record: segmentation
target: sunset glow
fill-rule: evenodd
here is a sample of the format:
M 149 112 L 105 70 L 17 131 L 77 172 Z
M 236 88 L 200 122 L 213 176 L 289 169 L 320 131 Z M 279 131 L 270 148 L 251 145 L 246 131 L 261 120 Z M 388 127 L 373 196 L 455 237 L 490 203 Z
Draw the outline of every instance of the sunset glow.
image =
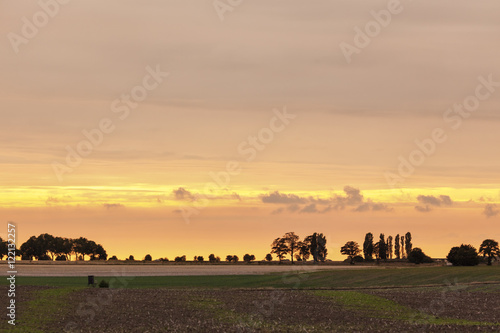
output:
M 414 245 L 433 257 L 444 258 L 452 246 L 469 243 L 477 247 L 485 238 L 500 239 L 500 157 L 496 148 L 500 140 L 499 2 L 455 1 L 453 7 L 440 3 L 402 2 L 401 11 L 365 46 L 347 57 L 340 44 L 355 45 L 357 28 L 374 19 L 370 13 L 387 7 L 387 2 L 318 1 L 314 4 L 291 0 L 285 8 L 279 2 L 247 1 L 221 20 L 210 2 L 182 1 L 106 1 L 71 2 L 25 43 L 13 42 L 12 36 L 1 40 L 0 121 L 0 218 L 17 223 L 19 244 L 31 236 L 43 233 L 72 238 L 83 236 L 103 245 L 110 256 L 143 258 L 148 252 L 153 258 L 204 255 L 253 254 L 262 261 L 274 239 L 291 230 L 303 237 L 319 231 L 327 236 L 328 259 L 343 260 L 339 249 L 349 239 L 362 243 L 365 233 L 393 235 L 411 232 Z M 23 16 L 31 18 L 41 7 L 35 2 L 4 1 L 0 3 L 0 33 L 22 35 Z

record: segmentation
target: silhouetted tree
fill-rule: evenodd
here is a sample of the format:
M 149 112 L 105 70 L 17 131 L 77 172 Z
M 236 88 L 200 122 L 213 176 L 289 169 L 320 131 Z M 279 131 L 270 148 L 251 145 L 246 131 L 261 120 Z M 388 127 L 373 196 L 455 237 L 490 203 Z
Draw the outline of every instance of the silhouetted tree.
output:
M 254 255 L 246 254 L 245 254 L 243 258 L 246 263 L 250 263 L 250 262 L 255 260 L 255 256 Z
M 417 248 L 412 249 L 412 251 L 408 254 L 408 258 L 409 262 L 417 264 L 426 263 L 432 263 L 433 261 L 429 256 L 425 255 L 421 249 L 417 247 Z
M 405 259 L 406 258 L 405 249 L 405 237 L 403 236 L 401 236 L 400 239 L 401 244 L 400 248 L 401 254 L 401 259 Z
M 144 261 L 152 261 L 152 256 L 149 254 L 147 254 L 144 259 Z
M 290 254 L 292 265 L 294 261 L 294 252 L 297 250 L 299 241 L 299 236 L 297 235 L 293 232 L 287 232 L 283 237 L 284 240 L 287 247 L 287 252 Z
M 298 248 L 299 254 L 301 257 L 302 261 L 305 261 L 309 259 L 311 251 L 311 244 L 310 240 L 312 237 L 313 236 L 308 236 L 302 241 L 298 243 Z M 309 241 L 308 239 L 309 237 Z
M 460 247 L 453 247 L 450 251 L 446 259 L 455 266 L 474 266 L 479 264 L 479 258 L 476 249 L 471 245 L 462 244 Z
M 393 259 L 393 238 L 392 236 L 388 236 L 387 241 L 387 254 L 389 259 Z
M 394 249 L 395 257 L 396 259 L 400 259 L 400 238 L 399 234 L 397 234 L 394 241 Z
M 21 251 L 23 260 L 31 260 L 34 258 L 38 260 L 46 256 L 47 249 L 43 247 L 41 243 L 37 241 L 37 237 L 36 236 L 32 236 L 25 242 L 21 245 L 20 250 Z
M 132 255 L 130 255 L 128 259 L 128 260 L 133 261 L 135 260 L 134 256 Z
M 270 254 L 268 254 L 265 256 L 265 260 L 269 262 L 272 261 L 272 254 L 268 253 Z
M 346 255 L 347 255 L 350 260 L 350 264 L 354 264 L 354 257 L 361 253 L 358 243 L 357 243 L 353 241 L 349 241 L 342 247 L 341 248 L 341 254 Z
M 410 232 L 407 232 L 405 236 L 405 251 L 408 257 L 409 253 L 411 253 L 412 249 L 412 241 L 411 243 L 412 237 Z
M 233 255 L 232 257 L 232 261 L 235 263 L 237 263 L 239 261 L 239 257 L 237 255 Z
M 310 252 L 313 257 L 314 262 L 325 261 L 327 254 L 326 244 L 327 242 L 326 237 L 321 233 L 315 233 L 305 238 L 305 242 L 306 241 L 310 244 L 309 246 Z
M 367 261 L 373 260 L 374 245 L 373 240 L 373 234 L 370 232 L 365 235 L 365 239 L 363 245 L 363 252 L 365 260 L 369 260 Z
M 492 263 L 492 259 L 495 259 L 495 257 L 500 257 L 500 251 L 498 242 L 492 239 L 485 239 L 480 246 L 479 250 L 479 254 L 483 254 L 483 257 L 488 257 L 487 265 L 491 265 Z
M 3 240 L 0 236 L 0 260 L 2 260 L 4 256 L 7 256 L 8 254 L 8 242 Z
M 380 246 L 379 242 L 375 242 L 377 243 L 373 244 L 373 255 L 374 253 L 376 260 L 377 258 L 377 262 L 380 258 L 380 252 L 379 250 Z
M 177 262 L 184 262 L 186 261 L 186 257 L 184 254 L 183 256 L 179 256 L 175 257 L 174 261 Z
M 232 262 L 233 258 L 233 256 L 231 255 L 227 255 L 226 258 L 227 263 L 228 262 Z
M 386 247 L 385 236 L 382 232 L 380 235 L 378 253 L 379 251 L 379 258 L 383 260 L 386 260 L 387 258 L 387 252 Z
M 216 258 L 214 254 L 210 254 L 209 257 L 209 261 L 210 263 L 214 263 L 216 262 Z
M 275 239 L 271 245 L 271 253 L 276 254 L 276 255 L 279 260 L 280 263 L 282 260 L 288 252 L 288 247 L 286 243 L 286 239 L 282 238 L 279 237 Z
M 203 262 L 204 261 L 204 257 L 202 256 L 198 256 L 197 259 L 198 262 Z
M 110 260 L 118 260 L 118 259 L 116 255 L 114 255 L 110 258 L 108 259 Z
M 96 258 L 100 260 L 106 260 L 107 258 L 107 254 L 105 250 L 104 249 L 101 244 L 97 244 L 92 255 L 92 256 L 94 259 Z

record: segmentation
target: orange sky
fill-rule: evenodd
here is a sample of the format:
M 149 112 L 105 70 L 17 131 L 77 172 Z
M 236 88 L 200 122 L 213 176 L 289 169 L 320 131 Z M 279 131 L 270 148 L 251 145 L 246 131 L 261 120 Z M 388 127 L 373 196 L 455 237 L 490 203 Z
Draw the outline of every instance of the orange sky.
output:
M 263 1 L 245 2 L 223 14 L 223 22 L 211 1 L 106 1 L 72 2 L 52 8 L 53 15 L 28 35 L 27 23 L 44 17 L 43 10 L 37 2 L 0 1 L 0 72 L 0 152 L 0 220 L 17 222 L 20 242 L 44 232 L 67 237 L 84 236 L 104 245 L 110 255 L 143 257 L 147 252 L 156 257 L 238 254 L 252 253 L 263 259 L 273 239 L 291 230 L 304 237 L 316 231 L 326 234 L 330 259 L 340 260 L 339 247 L 351 239 L 362 243 L 365 232 L 392 234 L 412 232 L 413 242 L 431 256 L 444 257 L 452 246 L 465 242 L 478 246 L 484 238 L 500 239 L 500 158 L 495 149 L 500 141 L 500 84 L 498 35 L 500 30 L 498 1 L 438 3 L 401 1 L 401 11 L 347 61 L 341 45 L 356 45 L 357 28 L 363 29 L 387 8 L 387 1 L 347 2 L 319 1 L 312 4 L 293 0 L 286 4 Z

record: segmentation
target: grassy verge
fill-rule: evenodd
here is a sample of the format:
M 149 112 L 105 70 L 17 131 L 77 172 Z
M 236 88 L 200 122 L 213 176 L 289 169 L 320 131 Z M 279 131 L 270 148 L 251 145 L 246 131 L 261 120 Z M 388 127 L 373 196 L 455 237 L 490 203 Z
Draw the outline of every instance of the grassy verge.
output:
M 51 321 L 52 321 L 60 315 L 62 311 L 66 311 L 66 301 L 69 294 L 78 290 L 80 288 L 53 288 L 37 291 L 33 300 L 27 302 L 21 317 L 20 315 L 16 320 L 16 325 L 7 330 L 9 332 L 36 333 L 53 332 L 49 329 Z
M 294 273 L 269 274 L 265 275 L 234 275 L 212 276 L 149 276 L 127 277 L 96 277 L 96 282 L 102 279 L 111 280 L 117 280 L 115 286 L 131 288 L 156 288 L 160 287 L 171 288 L 328 288 L 332 289 L 347 288 L 359 288 L 443 285 L 473 283 L 496 282 L 500 283 L 500 266 L 479 266 L 475 267 L 428 267 L 373 269 L 319 271 L 311 273 L 305 273 L 299 269 Z M 20 285 L 34 285 L 72 287 L 79 287 L 86 286 L 87 277 L 18 277 L 16 282 Z M 7 279 L 0 279 L 0 284 L 7 285 Z

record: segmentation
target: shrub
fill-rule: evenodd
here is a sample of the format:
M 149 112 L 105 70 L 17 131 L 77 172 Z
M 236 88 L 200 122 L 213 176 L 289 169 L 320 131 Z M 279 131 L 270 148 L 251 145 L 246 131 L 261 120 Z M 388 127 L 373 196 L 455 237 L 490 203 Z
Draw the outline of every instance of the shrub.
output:
M 144 261 L 152 261 L 152 256 L 149 254 L 147 254 L 144 259 Z
M 115 255 L 112 256 L 112 257 L 107 260 L 118 260 L 117 256 Z
M 354 257 L 353 260 L 354 262 L 358 262 L 359 263 L 364 261 L 363 257 L 360 255 L 358 255 Z
M 185 262 L 186 260 L 186 256 L 184 255 L 180 257 L 179 256 L 175 257 L 174 261 L 177 262 Z
M 434 261 L 424 253 L 423 252 L 420 248 L 414 248 L 410 253 L 408 256 L 409 263 L 410 262 L 416 264 L 427 263 L 431 263 Z
M 106 281 L 105 280 L 101 280 L 98 286 L 100 287 L 98 288 L 109 288 L 109 283 Z
M 475 248 L 471 245 L 462 244 L 460 247 L 453 247 L 450 251 L 446 259 L 455 266 L 474 266 L 479 264 L 479 257 L 477 252 Z

